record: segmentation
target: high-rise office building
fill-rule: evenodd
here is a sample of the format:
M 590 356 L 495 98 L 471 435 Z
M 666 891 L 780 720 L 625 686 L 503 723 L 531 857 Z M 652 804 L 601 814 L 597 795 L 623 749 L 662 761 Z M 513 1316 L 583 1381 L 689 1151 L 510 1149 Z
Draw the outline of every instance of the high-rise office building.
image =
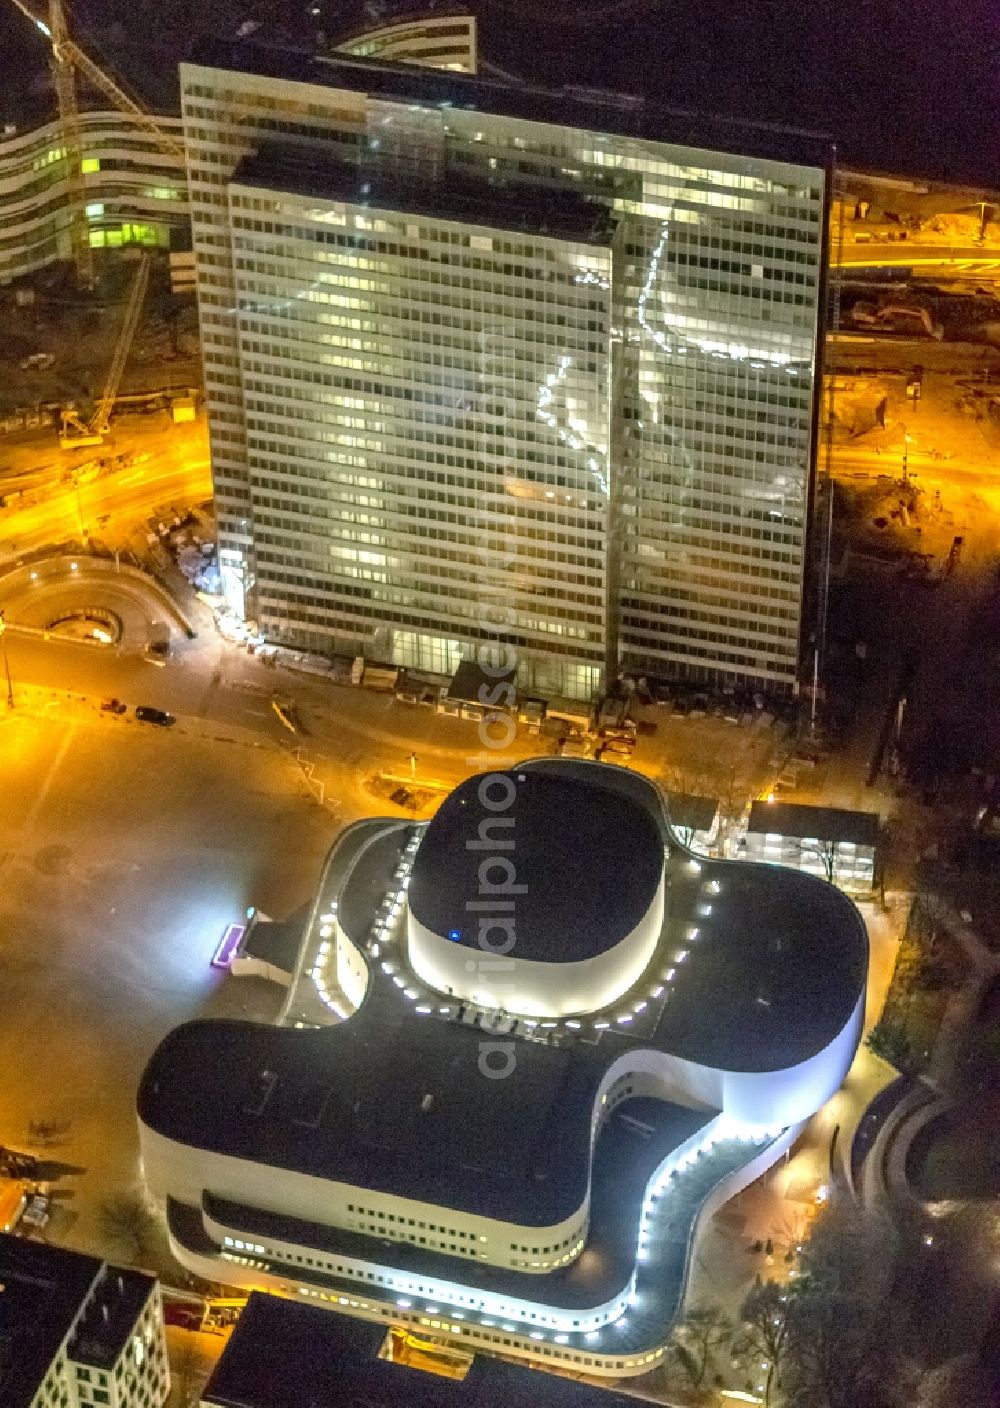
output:
M 248 43 L 210 42 L 182 70 L 183 108 L 223 573 L 230 599 L 272 639 L 448 672 L 499 629 L 516 653 L 520 683 L 549 692 L 586 696 L 625 671 L 792 688 L 799 668 L 830 149 L 820 138 L 665 111 L 646 101 L 586 90 L 553 90 L 339 54 L 324 56 Z

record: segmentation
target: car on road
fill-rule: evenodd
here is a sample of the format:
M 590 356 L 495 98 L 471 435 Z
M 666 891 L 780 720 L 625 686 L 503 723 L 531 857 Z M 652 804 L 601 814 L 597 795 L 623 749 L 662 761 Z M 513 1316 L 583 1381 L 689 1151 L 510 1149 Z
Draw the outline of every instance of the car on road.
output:
M 165 622 L 155 621 L 148 625 L 148 638 L 146 646 L 147 653 L 157 656 L 166 656 L 170 649 L 170 635 L 169 628 Z
M 117 715 L 124 715 L 127 709 L 127 705 L 115 697 L 102 700 L 100 707 L 101 712 L 108 712 Z
M 51 1213 L 51 1200 L 47 1183 L 38 1186 L 29 1197 L 27 1204 L 21 1216 L 20 1225 L 25 1228 L 41 1232 L 45 1228 L 49 1221 Z
M 135 711 L 135 717 L 138 721 L 147 722 L 163 727 L 169 727 L 174 725 L 176 721 L 174 716 L 163 710 L 150 706 L 136 706 Z
M 37 352 L 22 359 L 19 365 L 21 370 L 47 370 L 54 366 L 56 359 L 54 354 L 47 352 Z

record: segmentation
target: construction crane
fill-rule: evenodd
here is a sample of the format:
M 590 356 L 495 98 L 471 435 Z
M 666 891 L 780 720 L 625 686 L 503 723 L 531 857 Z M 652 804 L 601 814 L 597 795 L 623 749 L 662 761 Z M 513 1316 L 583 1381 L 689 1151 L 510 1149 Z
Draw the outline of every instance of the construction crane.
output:
M 50 0 L 50 20 L 54 19 L 56 10 L 62 18 L 58 24 L 43 22 L 23 0 L 12 0 L 13 4 L 51 41 L 55 58 L 61 62 L 67 63 L 107 97 L 121 111 L 130 117 L 155 140 L 160 149 L 184 161 L 185 149 L 181 141 L 161 127 L 154 117 L 129 96 L 119 84 L 106 73 L 67 35 L 62 0 Z
M 90 288 L 94 282 L 93 254 L 90 246 L 82 165 L 82 146 L 79 111 L 74 70 L 63 52 L 68 39 L 65 16 L 60 0 L 49 0 L 49 25 L 52 36 L 52 72 L 57 99 L 61 134 L 66 155 L 71 247 L 79 283 Z
M 160 149 L 183 162 L 185 157 L 184 143 L 166 131 L 69 37 L 63 0 L 49 0 L 47 23 L 23 0 L 12 0 L 13 5 L 51 42 L 54 75 L 63 145 L 66 152 L 72 250 L 78 276 L 85 285 L 93 284 L 93 267 L 86 210 L 86 196 L 82 167 L 82 146 L 75 74 L 80 74 L 154 140 Z
M 84 446 L 101 444 L 109 432 L 111 414 L 140 317 L 151 270 L 151 255 L 144 251 L 140 258 L 129 294 L 124 316 L 100 399 L 89 421 L 84 422 L 74 407 L 67 407 L 62 410 L 60 445 L 61 449 L 73 449 Z

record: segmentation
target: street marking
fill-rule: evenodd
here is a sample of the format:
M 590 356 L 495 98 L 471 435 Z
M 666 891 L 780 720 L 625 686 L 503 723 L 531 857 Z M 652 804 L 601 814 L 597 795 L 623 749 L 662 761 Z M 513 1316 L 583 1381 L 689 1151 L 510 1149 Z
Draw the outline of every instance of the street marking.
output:
M 64 739 L 51 763 L 45 779 L 31 807 L 20 828 L 23 834 L 28 832 L 33 824 L 48 794 L 56 775 L 75 736 L 75 726 L 70 726 Z

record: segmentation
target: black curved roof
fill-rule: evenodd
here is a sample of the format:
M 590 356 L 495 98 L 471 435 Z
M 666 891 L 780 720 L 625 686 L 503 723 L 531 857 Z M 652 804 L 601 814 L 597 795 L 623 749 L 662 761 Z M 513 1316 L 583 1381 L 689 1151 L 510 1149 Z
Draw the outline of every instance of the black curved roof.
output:
M 586 834 L 606 840 L 621 873 L 639 853 L 671 851 L 666 867 L 666 916 L 656 964 L 665 966 L 682 947 L 686 955 L 659 1000 L 651 998 L 625 1031 L 613 1021 L 597 1040 L 562 1039 L 562 1045 L 518 1038 L 515 1066 L 504 1080 L 490 1079 L 478 1069 L 485 1032 L 458 1021 L 418 1014 L 376 964 L 363 1006 L 343 1025 L 309 1031 L 218 1019 L 189 1022 L 170 1033 L 151 1058 L 139 1087 L 138 1112 L 143 1124 L 183 1144 L 523 1225 L 549 1226 L 570 1216 L 583 1202 L 590 1173 L 590 1132 L 595 1093 L 607 1068 L 627 1051 L 656 1050 L 722 1070 L 763 1073 L 788 1069 L 820 1052 L 844 1029 L 866 988 L 867 934 L 855 906 L 833 886 L 804 873 L 741 861 L 697 861 L 674 841 L 654 788 L 635 772 L 554 758 L 522 765 L 514 775 L 531 779 L 524 816 L 547 863 L 527 872 L 540 887 L 559 871 L 548 843 L 555 837 L 569 870 L 597 906 L 617 873 L 606 864 L 582 872 L 571 840 L 582 817 Z M 375 905 L 387 889 L 408 829 L 393 821 L 360 858 L 341 892 L 340 918 L 362 943 Z M 457 876 L 468 877 L 469 805 L 457 807 L 475 780 L 449 798 L 442 828 L 428 825 L 408 891 L 420 917 L 442 898 L 433 894 L 436 846 L 462 843 Z
M 590 1112 L 606 1059 L 593 1047 L 570 1051 L 533 1043 L 519 1045 L 511 1078 L 494 1080 L 481 1072 L 479 1062 L 485 1033 L 477 1028 L 416 1017 L 389 983 L 377 987 L 348 1023 L 309 1031 L 230 1020 L 195 1020 L 172 1030 L 159 1046 L 144 1071 L 138 1095 L 138 1116 L 146 1125 L 183 1144 L 522 1225 L 548 1226 L 572 1215 L 585 1199 L 590 1167 Z M 422 1109 L 426 1095 L 434 1097 L 429 1111 Z
M 590 959 L 619 943 L 639 924 L 655 897 L 664 862 L 663 838 L 653 813 L 634 799 L 599 786 L 599 776 L 517 769 L 471 777 L 447 797 L 428 826 L 414 860 L 407 898 L 414 917 L 431 931 L 479 951 L 478 913 L 492 910 L 479 875 L 493 857 L 514 867 L 514 883 L 523 889 L 513 897 L 514 945 L 507 957 L 553 963 Z M 514 799 L 508 809 L 490 810 L 510 793 L 502 781 L 489 782 L 490 778 L 509 780 Z M 486 873 L 487 885 L 503 880 L 503 869 Z
M 821 1051 L 845 1027 L 865 986 L 867 971 L 867 937 L 861 919 L 845 896 L 823 880 L 788 869 L 739 861 L 703 863 L 701 875 L 691 876 L 684 865 L 668 867 L 667 904 L 698 928 L 699 938 L 687 944 L 687 956 L 672 985 L 671 999 L 660 1012 L 650 1045 L 700 1064 L 735 1072 L 763 1072 L 791 1067 Z M 717 881 L 720 893 L 709 895 L 712 913 L 706 917 L 698 912 L 705 879 Z

